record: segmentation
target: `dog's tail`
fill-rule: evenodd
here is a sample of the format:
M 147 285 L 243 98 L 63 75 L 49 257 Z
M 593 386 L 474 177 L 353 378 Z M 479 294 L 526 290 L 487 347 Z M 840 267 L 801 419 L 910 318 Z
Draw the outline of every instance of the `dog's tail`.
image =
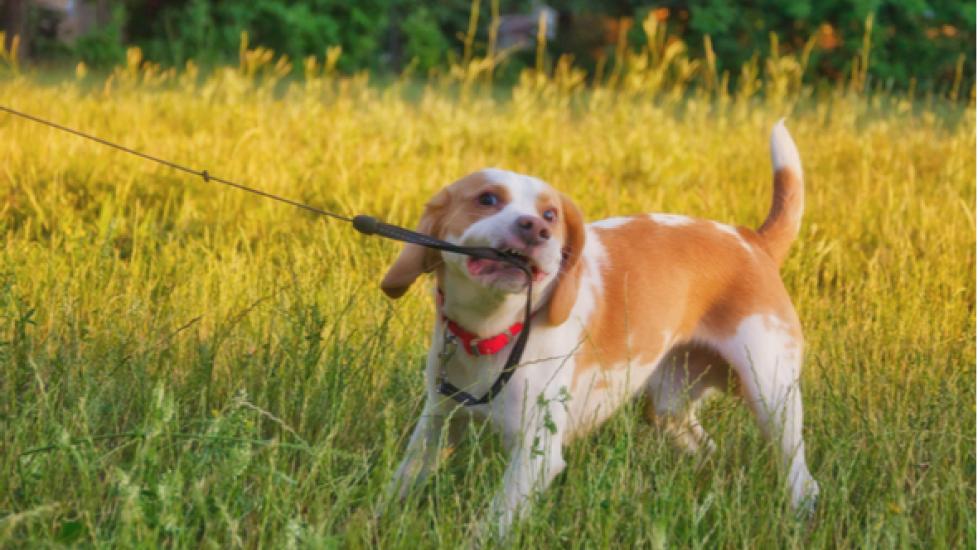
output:
M 772 206 L 766 219 L 758 231 L 764 247 L 779 266 L 786 257 L 789 247 L 799 232 L 804 203 L 804 189 L 802 168 L 799 153 L 792 138 L 781 119 L 774 127 L 771 134 L 770 142 L 774 184 Z

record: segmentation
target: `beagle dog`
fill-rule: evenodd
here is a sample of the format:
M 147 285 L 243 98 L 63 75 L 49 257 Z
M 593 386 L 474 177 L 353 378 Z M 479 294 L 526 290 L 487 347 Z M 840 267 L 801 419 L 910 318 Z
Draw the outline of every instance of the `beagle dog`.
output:
M 528 275 L 509 264 L 406 244 L 380 285 L 393 298 L 401 297 L 421 274 L 433 271 L 438 289 L 433 293 L 437 311 L 426 369 L 427 401 L 389 490 L 402 498 L 429 475 L 443 451 L 455 445 L 469 419 L 485 419 L 501 433 L 510 460 L 493 506 L 496 533 L 503 536 L 525 508 L 530 496 L 548 485 L 565 467 L 562 447 L 595 428 L 638 392 L 648 397 L 647 416 L 667 430 L 681 447 L 691 452 L 712 450 L 713 443 L 696 418 L 697 407 L 708 391 L 733 386 L 746 400 L 764 434 L 775 442 L 786 471 L 790 501 L 795 508 L 811 508 L 820 489 L 807 468 L 802 431 L 802 403 L 799 388 L 803 340 L 799 320 L 778 273 L 799 228 L 803 209 L 803 181 L 799 153 L 782 120 L 772 130 L 773 203 L 765 222 L 756 230 L 673 214 L 641 214 L 584 224 L 581 212 L 570 199 L 537 178 L 497 169 L 484 169 L 446 186 L 426 204 L 418 231 L 459 245 L 492 247 L 522 255 L 532 267 L 534 310 L 531 335 L 519 367 L 499 394 L 488 403 L 465 407 L 439 391 L 441 377 L 475 395 L 485 394 L 501 372 L 522 320 Z

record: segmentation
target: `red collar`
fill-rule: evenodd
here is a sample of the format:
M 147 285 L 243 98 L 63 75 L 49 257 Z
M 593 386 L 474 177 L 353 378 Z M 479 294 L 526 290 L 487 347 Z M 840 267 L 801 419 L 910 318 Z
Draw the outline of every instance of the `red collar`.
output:
M 523 329 L 523 322 L 517 322 L 512 325 L 505 331 L 496 335 L 479 339 L 477 335 L 470 332 L 465 329 L 452 320 L 442 316 L 446 323 L 448 330 L 457 337 L 468 354 L 475 356 L 493 355 L 503 350 Z
M 493 355 L 499 353 L 514 339 L 520 334 L 524 327 L 523 321 L 519 321 L 513 324 L 504 332 L 485 338 L 480 338 L 475 334 L 468 331 L 442 313 L 442 318 L 446 323 L 448 329 L 461 343 L 463 348 L 470 355 L 476 356 Z M 439 305 L 443 304 L 444 298 L 440 288 L 438 294 Z

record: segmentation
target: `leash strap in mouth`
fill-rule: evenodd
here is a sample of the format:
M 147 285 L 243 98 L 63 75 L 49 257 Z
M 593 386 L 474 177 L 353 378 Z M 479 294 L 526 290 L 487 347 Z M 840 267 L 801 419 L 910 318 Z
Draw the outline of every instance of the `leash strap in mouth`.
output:
M 527 261 L 518 255 L 487 247 L 469 247 L 456 245 L 436 238 L 401 227 L 382 222 L 371 216 L 363 215 L 357 215 L 352 218 L 351 222 L 356 230 L 366 235 L 378 235 L 389 239 L 445 251 L 462 254 L 477 258 L 505 262 L 510 264 L 520 269 L 532 279 L 532 271 Z

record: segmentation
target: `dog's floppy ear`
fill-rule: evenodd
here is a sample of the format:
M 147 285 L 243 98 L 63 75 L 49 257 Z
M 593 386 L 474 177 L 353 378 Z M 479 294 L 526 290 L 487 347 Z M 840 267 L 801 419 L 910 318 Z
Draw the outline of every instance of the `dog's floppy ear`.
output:
M 432 271 L 441 260 L 438 251 L 413 244 L 405 244 L 400 254 L 391 266 L 381 283 L 381 289 L 390 297 L 395 299 L 401 297 L 421 274 Z M 430 236 L 439 237 L 441 221 L 450 200 L 448 189 L 443 189 L 425 205 L 425 209 L 416 231 Z
M 585 241 L 585 235 L 583 217 L 576 205 L 565 195 L 561 194 L 561 204 L 562 218 L 565 230 L 565 241 L 563 245 L 563 259 L 560 272 L 557 276 L 556 285 L 551 295 L 548 312 L 548 320 L 551 325 L 559 325 L 567 320 L 576 301 L 583 269 L 581 258 Z

